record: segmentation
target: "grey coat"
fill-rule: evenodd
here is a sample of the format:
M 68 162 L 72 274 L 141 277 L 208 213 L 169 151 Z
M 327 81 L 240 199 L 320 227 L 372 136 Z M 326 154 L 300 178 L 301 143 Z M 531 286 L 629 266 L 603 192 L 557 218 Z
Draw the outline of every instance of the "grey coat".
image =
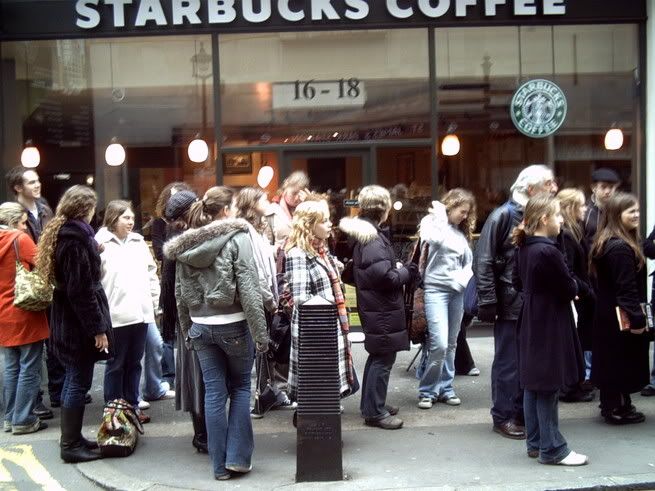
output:
M 213 222 L 201 228 L 188 230 L 164 244 L 164 253 L 167 258 L 176 261 L 176 276 L 175 293 L 181 332 L 186 340 L 191 325 L 191 316 L 208 316 L 244 312 L 253 338 L 258 344 L 268 344 L 268 336 L 258 275 L 248 232 L 247 222 L 241 219 L 226 219 Z

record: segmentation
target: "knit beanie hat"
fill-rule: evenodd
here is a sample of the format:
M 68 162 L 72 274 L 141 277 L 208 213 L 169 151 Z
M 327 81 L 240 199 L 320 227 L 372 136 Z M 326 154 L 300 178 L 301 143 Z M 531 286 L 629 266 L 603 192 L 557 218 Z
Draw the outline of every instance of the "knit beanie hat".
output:
M 169 220 L 178 220 L 191 206 L 198 199 L 195 193 L 191 191 L 183 190 L 184 191 L 179 191 L 171 196 L 168 201 L 165 208 L 165 218 Z

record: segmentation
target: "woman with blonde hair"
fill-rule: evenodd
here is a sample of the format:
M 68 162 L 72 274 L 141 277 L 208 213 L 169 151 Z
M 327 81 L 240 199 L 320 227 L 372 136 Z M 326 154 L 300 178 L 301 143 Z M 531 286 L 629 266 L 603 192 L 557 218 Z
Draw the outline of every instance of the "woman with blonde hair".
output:
M 291 231 L 286 244 L 286 255 L 285 266 L 293 301 L 291 324 L 291 347 L 288 382 L 289 396 L 292 401 L 297 401 L 299 327 L 299 307 L 312 297 L 319 296 L 337 305 L 338 319 L 334 326 L 337 333 L 338 349 L 339 391 L 342 398 L 352 394 L 358 389 L 348 338 L 349 327 L 344 295 L 337 262 L 327 249 L 327 240 L 331 233 L 332 225 L 330 221 L 327 201 L 305 201 L 297 206 L 293 219 Z
M 645 259 L 639 235 L 640 214 L 638 198 L 632 194 L 616 193 L 606 203 L 598 228 L 598 232 L 591 251 L 591 269 L 596 281 L 597 302 L 594 319 L 592 381 L 600 390 L 601 414 L 607 423 L 618 425 L 641 423 L 646 417 L 632 405 L 631 394 L 639 391 L 649 383 L 649 336 L 644 306 L 647 300 L 647 289 Z M 623 329 L 619 324 L 618 313 L 628 321 Z
M 555 240 L 559 234 L 562 221 L 558 200 L 548 194 L 543 193 L 530 198 L 525 207 L 522 225 L 513 230 L 514 243 L 518 248 L 515 258 L 512 281 L 516 292 L 523 292 L 523 303 L 518 320 L 518 339 L 519 379 L 524 392 L 523 404 L 527 441 L 527 453 L 530 458 L 538 458 L 540 463 L 545 464 L 572 466 L 587 464 L 587 457 L 570 450 L 559 430 L 558 419 L 558 393 L 561 387 L 570 386 L 578 382 L 583 372 L 583 361 L 570 303 L 578 294 L 578 287 Z
M 293 215 L 297 206 L 304 201 L 308 193 L 309 179 L 306 173 L 302 171 L 295 171 L 288 176 L 283 182 L 280 195 L 275 198 L 270 210 L 272 215 L 272 228 L 274 235 L 274 240 L 277 248 L 280 248 L 289 235 L 291 231 Z
M 589 275 L 589 252 L 587 242 L 584 236 L 583 222 L 587 209 L 584 193 L 580 189 L 571 188 L 561 189 L 557 196 L 561 210 L 563 222 L 558 240 L 578 286 L 578 298 L 574 301 L 577 314 L 577 331 L 582 349 L 584 353 L 586 370 L 583 384 L 577 383 L 570 387 L 564 387 L 559 399 L 564 402 L 588 402 L 593 400 L 593 387 L 586 391 L 584 387 L 590 387 L 592 336 L 595 296 Z
M 424 285 L 425 313 L 428 324 L 426 340 L 423 346 L 421 359 L 417 367 L 417 378 L 419 378 L 419 409 L 430 409 L 436 401 L 453 406 L 462 404 L 452 385 L 455 373 L 454 357 L 463 314 L 463 302 L 464 290 L 472 275 L 472 252 L 469 245 L 476 222 L 476 206 L 475 199 L 469 191 L 459 188 L 451 190 L 444 195 L 441 201 L 434 201 L 433 206 L 427 216 L 422 219 L 419 230 L 422 250 L 427 246 L 427 256 L 422 251 L 423 259 L 419 262 Z
M 34 267 L 36 260 L 37 248 L 27 232 L 27 212 L 20 203 L 8 202 L 0 205 L 0 343 L 4 357 L 4 430 L 15 435 L 31 433 L 47 428 L 47 424 L 42 422 L 33 412 L 41 381 L 41 365 L 44 341 L 48 336 L 48 327 L 45 311 L 35 312 L 24 310 L 14 305 L 17 260 L 28 270 Z
M 111 358 L 114 352 L 113 334 L 108 302 L 101 281 L 101 261 L 99 253 L 99 246 L 94 237 L 94 230 L 89 224 L 95 213 L 97 198 L 95 192 L 87 186 L 75 185 L 64 193 L 57 207 L 55 215 L 41 234 L 37 259 L 37 268 L 41 275 L 55 285 L 51 312 L 50 335 L 50 349 L 66 368 L 66 372 L 61 397 L 61 458 L 68 463 L 88 461 L 100 458 L 100 454 L 92 451 L 98 445 L 85 439 L 81 435 L 85 406 L 85 396 L 92 384 L 94 365 L 97 360 Z

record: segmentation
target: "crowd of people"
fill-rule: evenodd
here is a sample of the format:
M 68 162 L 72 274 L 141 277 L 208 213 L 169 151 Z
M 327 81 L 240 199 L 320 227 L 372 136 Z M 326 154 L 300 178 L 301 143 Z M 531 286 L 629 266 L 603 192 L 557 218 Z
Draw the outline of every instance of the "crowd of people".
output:
M 558 402 L 590 402 L 598 388 L 602 419 L 614 425 L 641 423 L 646 417 L 634 407 L 630 394 L 655 395 L 655 375 L 650 379 L 648 353 L 653 331 L 646 289 L 646 258 L 655 259 L 655 229 L 643 243 L 639 236 L 639 203 L 634 195 L 618 192 L 619 176 L 611 169 L 594 170 L 589 203 L 581 189 L 559 189 L 551 168 L 535 164 L 523 169 L 510 189 L 511 197 L 488 216 L 475 246 L 476 200 L 471 192 L 458 188 L 447 191 L 421 220 L 413 257 L 397 258 L 387 225 L 392 206 L 390 191 L 376 184 L 363 187 L 358 194 L 357 216 L 344 217 L 336 228 L 326 196 L 311 192 L 308 177 L 300 171 L 289 175 L 272 201 L 261 188 L 214 186 L 199 196 L 184 182 L 171 183 L 161 191 L 149 228 L 151 247 L 135 229 L 135 215 L 130 201 L 116 200 L 107 204 L 101 227 L 93 227 L 98 197 L 90 187 L 77 185 L 66 190 L 53 213 L 42 198 L 38 173 L 18 166 L 6 175 L 17 201 L 0 204 L 0 342 L 5 356 L 4 431 L 19 435 L 44 430 L 53 412 L 42 403 L 41 364 L 45 353 L 51 406 L 61 408 L 61 457 L 66 463 L 99 459 L 98 444 L 81 436 L 96 361 L 104 360 L 104 400 L 125 400 L 145 424 L 150 400 L 175 398 L 176 409 L 190 413 L 194 434 L 192 446 L 210 457 L 214 477 L 220 481 L 251 471 L 254 445 L 252 418 L 263 418 L 267 408 L 296 410 L 298 395 L 299 307 L 315 295 L 335 304 L 340 397 L 361 393 L 360 411 L 366 425 L 391 430 L 403 427 L 398 408 L 387 402 L 389 380 L 397 353 L 410 348 L 407 326 L 407 291 L 418 284 L 423 289 L 426 330 L 416 371 L 418 408 L 428 410 L 436 403 L 461 405 L 454 386 L 455 373 L 479 375 L 466 346 L 466 329 L 473 316 L 464 312 L 465 293 L 473 287 L 478 319 L 492 323 L 495 347 L 491 376 L 493 430 L 504 437 L 526 441 L 527 455 L 543 464 L 584 465 L 588 457 L 570 450 L 558 427 Z M 14 305 L 17 262 L 54 285 L 52 305 L 42 312 L 26 311 Z M 354 285 L 368 359 L 361 377 L 355 373 L 349 339 L 349 318 L 343 279 Z M 252 406 L 251 376 L 256 356 L 270 361 L 275 399 L 269 407 Z M 334 257 L 336 234 L 346 246 L 348 261 Z

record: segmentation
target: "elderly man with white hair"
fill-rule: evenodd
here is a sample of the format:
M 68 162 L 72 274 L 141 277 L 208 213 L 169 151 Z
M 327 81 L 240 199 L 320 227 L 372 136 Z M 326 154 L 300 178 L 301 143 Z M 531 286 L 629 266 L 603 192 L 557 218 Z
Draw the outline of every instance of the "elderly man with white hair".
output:
M 530 197 L 543 192 L 555 194 L 558 189 L 552 170 L 548 166 L 538 164 L 529 166 L 522 170 L 511 189 L 511 196 L 508 201 L 493 211 L 483 226 L 476 250 L 473 267 L 477 279 L 478 307 L 478 316 L 480 320 L 494 323 L 495 351 L 491 374 L 493 430 L 503 436 L 512 439 L 525 439 L 522 397 L 519 382 L 517 355 L 517 321 L 522 303 L 521 295 L 512 287 L 512 277 L 515 250 L 511 238 L 512 229 L 522 221 L 524 208 Z

